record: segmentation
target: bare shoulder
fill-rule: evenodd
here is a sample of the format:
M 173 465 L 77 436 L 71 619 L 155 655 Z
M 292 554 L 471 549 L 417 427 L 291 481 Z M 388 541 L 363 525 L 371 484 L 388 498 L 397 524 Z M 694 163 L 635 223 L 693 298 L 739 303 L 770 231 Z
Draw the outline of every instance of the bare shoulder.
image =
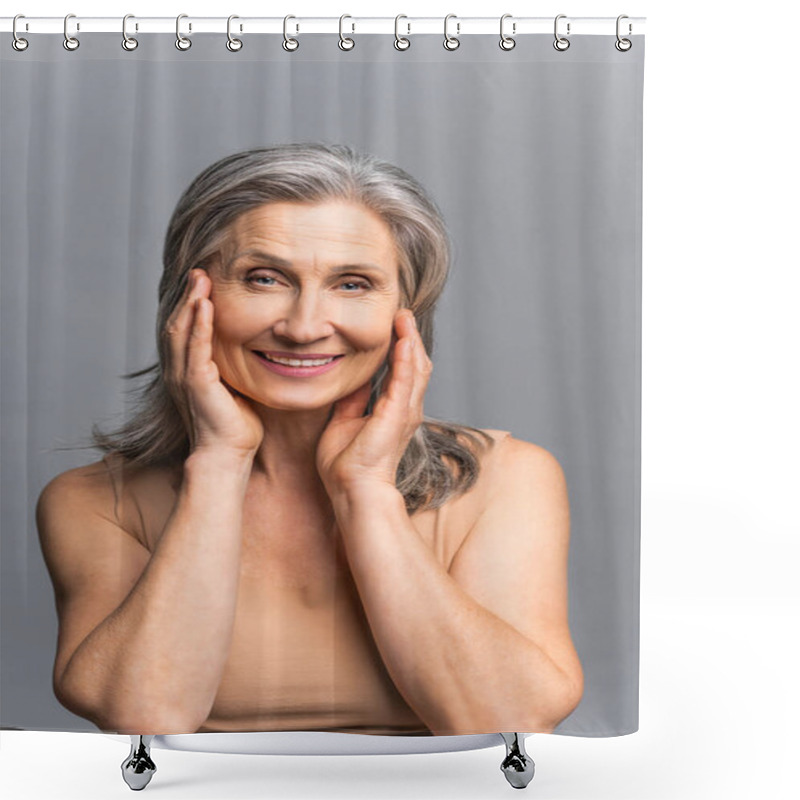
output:
M 495 437 L 495 445 L 484 454 L 482 461 L 483 489 L 476 519 L 501 515 L 509 521 L 515 517 L 537 518 L 541 524 L 546 524 L 552 531 L 558 529 L 567 537 L 568 525 L 564 525 L 569 515 L 567 486 L 564 472 L 557 458 L 547 449 L 532 442 L 516 438 L 507 431 L 486 430 Z
M 552 453 L 540 445 L 514 437 L 509 431 L 493 429 L 480 429 L 492 439 L 492 444 L 482 451 L 480 458 L 481 466 L 487 473 L 484 479 L 489 480 L 491 473 L 491 480 L 500 484 L 505 484 L 521 475 L 526 479 L 534 478 L 549 484 L 561 484 L 564 480 L 564 474 L 560 464 Z
M 509 438 L 513 438 L 510 432 L 506 430 L 479 428 L 482 432 L 490 437 L 496 445 Z
M 53 477 L 43 488 L 38 499 L 37 508 L 45 508 L 74 509 L 78 507 L 90 508 L 101 513 L 113 514 L 115 497 L 107 466 L 103 459 L 90 464 L 69 469 Z
M 119 454 L 110 453 L 102 458 L 89 464 L 69 469 L 53 477 L 43 488 L 38 498 L 36 510 L 37 518 L 42 520 L 55 515 L 62 516 L 99 518 L 120 528 L 141 543 L 141 535 L 136 522 L 137 514 L 132 510 L 134 485 L 152 470 L 133 469 Z M 52 528 L 47 525 L 39 525 L 41 535 Z
M 549 451 L 540 445 L 508 435 L 502 438 L 495 456 L 497 477 L 503 481 L 514 480 L 515 476 L 523 474 L 526 479 L 532 478 L 555 487 L 565 482 L 563 470 L 557 458 Z
M 502 449 L 504 442 L 512 437 L 510 431 L 484 428 L 475 428 L 467 433 L 462 431 L 458 434 L 459 443 L 467 448 L 476 455 L 482 469 L 490 466 L 496 458 L 497 452 Z M 480 431 L 484 436 L 475 435 L 474 430 Z

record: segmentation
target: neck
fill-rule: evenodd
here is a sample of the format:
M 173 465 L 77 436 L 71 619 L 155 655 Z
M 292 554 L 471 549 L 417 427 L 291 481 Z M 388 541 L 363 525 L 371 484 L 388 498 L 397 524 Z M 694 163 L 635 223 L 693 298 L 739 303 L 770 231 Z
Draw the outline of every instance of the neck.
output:
M 272 486 L 292 485 L 297 487 L 318 488 L 322 486 L 316 466 L 316 451 L 319 440 L 328 422 L 333 409 L 331 405 L 323 408 L 306 411 L 283 411 L 262 406 L 257 407 L 264 429 L 264 438 L 253 460 L 252 472 Z

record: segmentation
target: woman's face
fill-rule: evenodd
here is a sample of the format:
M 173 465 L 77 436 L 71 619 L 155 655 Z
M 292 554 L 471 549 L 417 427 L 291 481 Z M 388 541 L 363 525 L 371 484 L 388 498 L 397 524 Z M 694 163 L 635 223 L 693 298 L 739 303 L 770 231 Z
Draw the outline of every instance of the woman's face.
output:
M 212 355 L 223 379 L 236 390 L 265 406 L 287 410 L 312 409 L 328 405 L 360 388 L 379 369 L 393 341 L 393 322 L 400 303 L 399 272 L 396 246 L 389 228 L 378 215 L 360 204 L 339 200 L 314 203 L 273 202 L 248 211 L 234 221 L 219 260 L 207 270 L 212 282 L 211 298 L 214 308 Z M 302 359 L 337 356 L 330 366 L 320 367 L 275 365 L 261 355 Z

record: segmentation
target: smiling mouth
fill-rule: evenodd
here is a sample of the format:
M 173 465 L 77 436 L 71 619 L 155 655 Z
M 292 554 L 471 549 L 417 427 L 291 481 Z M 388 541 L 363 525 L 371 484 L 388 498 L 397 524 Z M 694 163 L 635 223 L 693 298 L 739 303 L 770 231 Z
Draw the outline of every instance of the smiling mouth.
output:
M 333 356 L 325 358 L 315 358 L 311 359 L 303 358 L 286 358 L 274 356 L 270 356 L 261 351 L 254 351 L 261 357 L 270 362 L 286 366 L 299 367 L 310 367 L 323 366 L 343 357 L 343 355 Z

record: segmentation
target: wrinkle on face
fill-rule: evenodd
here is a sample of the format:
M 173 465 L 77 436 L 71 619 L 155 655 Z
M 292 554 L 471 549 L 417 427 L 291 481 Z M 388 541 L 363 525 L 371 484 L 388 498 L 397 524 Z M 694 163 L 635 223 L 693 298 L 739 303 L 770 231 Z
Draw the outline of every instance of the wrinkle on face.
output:
M 368 381 L 387 357 L 394 337 L 394 317 L 400 306 L 399 265 L 397 247 L 388 225 L 375 212 L 353 201 L 334 200 L 317 203 L 272 202 L 246 212 L 233 221 L 219 259 L 208 268 L 212 283 L 211 301 L 214 305 L 213 357 L 223 377 L 232 387 L 266 407 L 288 411 L 326 407 Z M 312 378 L 289 378 L 272 373 L 256 360 L 252 350 L 342 354 L 346 356 L 331 372 Z M 346 267 L 345 273 L 332 270 Z

